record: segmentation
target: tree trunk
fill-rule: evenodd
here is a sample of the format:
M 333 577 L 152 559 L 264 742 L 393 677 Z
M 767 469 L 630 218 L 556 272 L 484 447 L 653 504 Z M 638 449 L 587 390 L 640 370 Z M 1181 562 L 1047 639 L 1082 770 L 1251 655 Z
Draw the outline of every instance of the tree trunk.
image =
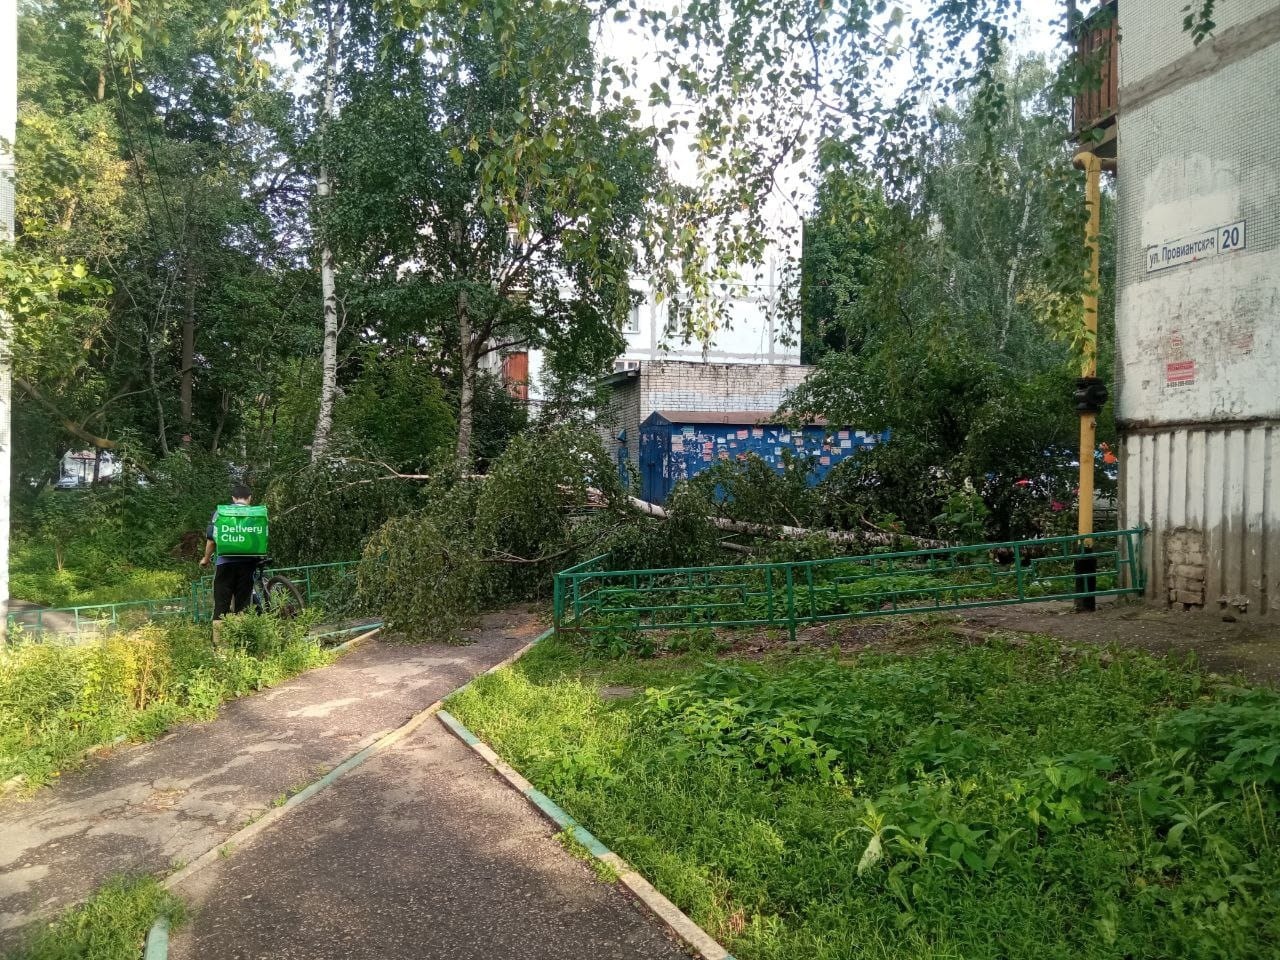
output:
M 711 516 L 710 521 L 716 528 L 732 532 L 764 536 L 784 540 L 801 540 L 817 534 L 834 543 L 857 545 L 897 546 L 903 541 L 910 541 L 918 549 L 933 549 L 951 547 L 950 542 L 907 535 L 899 535 L 876 531 L 841 531 L 825 529 L 762 524 Z M 626 500 L 632 508 L 655 518 L 668 519 L 669 515 L 665 508 L 629 495 Z
M 217 454 L 220 440 L 230 408 L 230 392 L 224 389 L 221 396 L 219 416 L 210 446 L 210 452 L 215 455 Z
M 322 377 L 319 410 L 312 449 L 312 462 L 316 463 L 325 455 L 331 434 L 334 402 L 337 388 L 337 364 L 338 318 L 333 258 L 327 242 L 322 248 L 321 259 L 321 273 L 323 297 L 324 331 L 322 362 Z
M 472 342 L 471 322 L 466 294 L 465 290 L 459 292 L 457 305 L 460 335 L 460 354 L 461 376 L 456 459 L 461 469 L 468 471 L 471 464 L 471 442 L 473 426 L 476 367 L 476 351 Z
M 149 359 L 148 364 L 148 378 L 150 389 L 154 397 L 156 406 L 158 434 L 162 456 L 167 458 L 170 454 L 167 438 L 167 428 L 163 400 L 158 387 L 155 372 L 155 355 L 153 346 L 148 342 Z
M 196 280 L 192 266 L 188 264 L 186 273 L 185 306 L 182 331 L 181 356 L 181 377 L 180 410 L 184 436 L 191 433 L 193 415 L 192 408 L 195 322 L 195 292 Z
M 16 137 L 17 99 L 17 43 L 18 23 L 17 4 L 10 0 L 0 3 L 0 245 L 8 246 L 14 239 L 14 157 L 12 145 Z M 9 562 L 11 477 L 11 411 L 12 389 L 11 318 L 0 312 L 0 648 L 8 642 Z
M 332 428 L 333 409 L 337 388 L 338 308 L 336 291 L 334 261 L 331 248 L 323 226 L 323 206 L 318 205 L 318 215 L 321 221 L 321 272 L 324 330 L 322 361 L 322 378 L 318 417 L 313 440 L 311 462 L 318 463 L 326 454 Z M 324 141 L 325 128 L 334 115 L 338 36 L 338 24 L 332 14 L 329 19 L 324 74 L 324 105 L 321 120 L 321 162 L 317 179 L 317 194 L 321 205 L 326 205 L 332 190 L 329 170 L 324 153 L 327 146 Z
M 46 397 L 32 384 L 20 378 L 13 378 L 11 382 L 53 415 L 63 429 L 79 439 L 96 447 L 107 449 L 115 449 L 117 445 L 114 441 L 98 436 L 88 431 L 83 424 L 78 424 L 62 414 L 55 404 Z

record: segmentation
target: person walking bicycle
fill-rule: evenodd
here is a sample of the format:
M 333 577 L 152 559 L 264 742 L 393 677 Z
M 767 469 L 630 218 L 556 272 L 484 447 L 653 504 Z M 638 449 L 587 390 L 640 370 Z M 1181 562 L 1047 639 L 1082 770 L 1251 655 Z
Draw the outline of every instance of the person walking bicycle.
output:
M 241 613 L 248 609 L 252 599 L 255 571 L 266 554 L 268 522 L 265 507 L 251 508 L 252 491 L 242 483 L 232 488 L 232 504 L 217 507 L 206 530 L 205 551 L 199 565 L 207 568 L 216 555 L 213 595 L 214 640 L 216 644 L 220 630 L 220 621 L 229 613 Z

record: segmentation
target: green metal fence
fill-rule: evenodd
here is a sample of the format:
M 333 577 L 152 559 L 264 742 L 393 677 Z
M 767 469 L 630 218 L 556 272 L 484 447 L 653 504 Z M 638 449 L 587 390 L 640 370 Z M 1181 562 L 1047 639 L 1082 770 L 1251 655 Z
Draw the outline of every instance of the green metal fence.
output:
M 1142 593 L 1145 583 L 1141 560 L 1142 529 L 1101 533 L 805 561 L 643 570 L 611 570 L 605 554 L 556 574 L 554 586 L 554 618 L 558 631 L 673 630 L 707 627 L 767 627 L 787 629 L 793 638 L 798 626 L 863 617 L 940 612 L 1032 602 Z M 1077 572 L 1077 562 L 1084 556 L 1097 570 L 1085 576 Z
M 351 576 L 359 562 L 353 560 L 287 567 L 269 567 L 265 576 L 281 575 L 292 581 L 302 593 L 307 606 L 320 601 L 338 582 Z M 191 605 L 194 621 L 203 622 L 211 621 L 213 609 L 212 590 L 214 578 L 210 575 L 201 578 L 192 584 Z
M 25 640 L 40 642 L 53 635 L 71 640 L 82 634 L 93 633 L 136 620 L 188 619 L 197 622 L 208 622 L 212 617 L 212 574 L 194 580 L 187 596 L 54 608 L 39 608 L 9 612 L 8 624 L 11 635 L 18 630 Z M 308 606 L 321 601 L 337 583 L 352 575 L 358 562 L 353 560 L 297 566 L 268 568 L 267 577 L 278 574 L 293 581 L 302 593 Z

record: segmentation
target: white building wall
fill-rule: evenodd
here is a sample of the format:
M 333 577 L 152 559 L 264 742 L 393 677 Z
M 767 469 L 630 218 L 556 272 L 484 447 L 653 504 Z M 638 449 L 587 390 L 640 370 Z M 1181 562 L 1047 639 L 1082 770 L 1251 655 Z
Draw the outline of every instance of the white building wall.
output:
M 1124 438 L 1121 448 L 1121 523 L 1150 528 L 1145 554 L 1150 598 L 1188 607 L 1226 608 L 1252 616 L 1280 616 L 1280 108 L 1280 2 L 1248 0 L 1222 5 L 1218 29 L 1197 49 L 1181 30 L 1180 5 L 1164 0 L 1127 0 L 1121 10 L 1118 206 L 1117 417 Z
M 728 322 L 705 344 L 699 341 L 685 342 L 680 331 L 669 328 L 667 302 L 659 304 L 651 293 L 633 312 L 631 328 L 623 331 L 626 347 L 618 359 L 620 366 L 626 366 L 628 361 L 678 361 L 799 366 L 800 362 L 799 331 L 791 329 L 780 317 L 779 304 L 786 293 L 788 257 L 776 249 L 769 260 L 759 268 L 744 273 L 745 297 L 734 298 L 727 304 Z M 541 383 L 543 356 L 541 351 L 531 351 L 529 359 L 530 399 L 536 402 L 543 398 Z
M 643 363 L 640 370 L 640 398 L 644 416 L 657 410 L 708 411 L 718 412 L 751 411 L 771 413 L 781 406 L 789 392 L 804 382 L 814 368 L 797 364 L 771 364 L 705 363 L 682 361 Z

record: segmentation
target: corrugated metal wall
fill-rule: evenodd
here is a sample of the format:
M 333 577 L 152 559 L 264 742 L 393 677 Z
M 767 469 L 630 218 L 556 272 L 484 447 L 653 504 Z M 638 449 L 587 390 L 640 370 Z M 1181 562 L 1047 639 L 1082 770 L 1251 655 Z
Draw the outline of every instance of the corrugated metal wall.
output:
M 1245 597 L 1249 616 L 1280 616 L 1280 458 L 1280 425 L 1261 424 L 1246 426 L 1176 428 L 1130 435 L 1125 439 L 1121 459 L 1121 522 L 1126 526 L 1147 525 L 1151 530 L 1144 544 L 1149 597 L 1174 603 L 1195 605 L 1195 567 L 1202 567 L 1202 603 L 1208 608 L 1240 612 L 1238 597 Z

